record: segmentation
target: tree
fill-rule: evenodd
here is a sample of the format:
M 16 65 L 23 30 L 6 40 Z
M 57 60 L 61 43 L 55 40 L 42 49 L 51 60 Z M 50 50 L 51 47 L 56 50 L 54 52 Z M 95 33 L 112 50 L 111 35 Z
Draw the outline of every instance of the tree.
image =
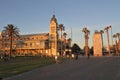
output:
M 66 39 L 67 33 L 64 32 L 63 34 L 64 40 L 65 48 L 66 46 Z
M 116 33 L 117 38 L 118 36 L 118 41 L 120 41 L 120 33 Z
M 117 37 L 119 41 L 119 37 L 120 33 L 117 33 L 113 35 L 113 37 L 115 40 L 115 49 L 117 55 L 118 53 L 118 46 Z
M 116 33 L 117 37 L 118 37 L 117 48 L 119 54 L 117 55 L 120 55 L 120 33 Z
M 77 53 L 81 51 L 81 49 L 75 42 L 72 47 L 72 53 Z
M 113 35 L 113 38 L 115 38 L 116 42 L 118 37 L 118 43 L 120 40 L 120 33 L 117 33 Z
M 110 47 L 109 34 L 109 30 L 111 27 L 112 26 L 107 26 L 107 28 L 106 26 L 104 30 L 106 31 L 108 43 L 108 47 L 109 55 L 111 54 L 110 51 Z
M 86 27 L 84 28 L 83 28 L 82 32 L 84 32 L 85 36 L 85 48 L 84 46 L 85 50 L 85 55 L 87 56 L 89 54 L 89 50 L 88 41 L 89 37 L 87 36 L 91 33 L 90 32 Z
M 2 32 L 4 36 L 9 38 L 10 42 L 10 50 L 9 57 L 11 57 L 12 51 L 12 45 L 13 39 L 14 37 L 18 37 L 19 35 L 19 29 L 15 26 L 12 24 L 7 24 L 9 25 L 5 26 L 3 31 Z
M 66 48 L 71 48 L 71 38 L 68 38 L 67 40 L 67 44 Z
M 67 33 L 63 33 L 64 38 L 66 39 Z
M 102 40 L 102 47 L 103 45 L 103 35 L 104 31 L 102 30 L 100 30 L 100 32 Z
M 58 26 L 58 30 L 60 30 L 61 32 L 61 54 L 62 52 L 62 31 L 64 31 L 65 29 L 63 28 L 65 28 L 63 24 L 59 24 Z
M 58 30 L 61 31 L 61 40 L 62 38 L 62 31 L 66 30 L 63 28 L 65 28 L 63 24 L 59 24 L 58 26 Z
M 116 40 L 117 36 L 116 34 L 113 34 L 113 39 L 114 37 L 116 43 L 117 38 Z
M 102 53 L 103 51 L 103 45 L 104 47 L 103 40 L 103 35 L 104 31 L 102 30 L 100 30 L 101 37 L 102 41 Z
M 71 38 L 66 39 L 69 41 L 67 42 L 71 42 Z

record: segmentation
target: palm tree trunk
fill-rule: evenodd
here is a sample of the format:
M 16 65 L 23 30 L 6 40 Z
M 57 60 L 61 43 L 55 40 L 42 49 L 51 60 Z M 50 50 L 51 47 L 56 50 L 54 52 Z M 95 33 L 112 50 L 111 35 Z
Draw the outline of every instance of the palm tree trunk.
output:
M 110 56 L 110 47 L 109 36 L 108 29 L 107 31 L 107 35 L 108 45 L 108 50 Z
M 104 44 L 103 43 L 103 35 L 101 33 L 102 43 L 102 49 Z
M 11 57 L 12 51 L 12 36 L 10 36 L 10 52 L 9 57 Z
M 103 52 L 104 47 L 103 49 L 104 46 L 103 39 L 103 34 L 101 33 L 102 45 L 102 54 Z
M 63 54 L 62 51 L 62 28 L 61 31 L 61 56 Z
M 87 57 L 89 53 L 88 40 L 88 34 L 86 34 L 85 37 L 85 54 Z

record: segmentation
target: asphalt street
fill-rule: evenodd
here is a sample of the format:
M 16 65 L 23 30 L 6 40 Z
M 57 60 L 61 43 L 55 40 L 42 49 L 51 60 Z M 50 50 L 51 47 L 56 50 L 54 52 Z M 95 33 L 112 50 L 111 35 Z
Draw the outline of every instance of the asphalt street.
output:
M 44 67 L 39 68 L 28 72 L 25 72 L 25 73 L 10 77 L 2 79 L 5 80 L 120 80 L 120 57 L 90 57 L 90 59 L 87 59 L 87 57 L 79 57 L 78 60 L 70 59 L 67 60 L 62 62 L 61 64 L 54 64 Z

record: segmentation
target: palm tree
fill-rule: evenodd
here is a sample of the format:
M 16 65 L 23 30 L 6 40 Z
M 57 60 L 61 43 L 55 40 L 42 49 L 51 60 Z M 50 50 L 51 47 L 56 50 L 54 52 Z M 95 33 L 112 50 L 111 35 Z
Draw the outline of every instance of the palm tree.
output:
M 63 28 L 65 28 L 63 24 L 59 24 L 58 26 L 58 30 L 60 30 L 61 32 L 61 40 L 62 38 L 62 31 L 64 31 L 65 29 Z
M 19 35 L 19 29 L 15 26 L 12 24 L 7 24 L 9 25 L 5 26 L 3 31 L 2 31 L 4 36 L 9 38 L 10 42 L 10 50 L 9 57 L 11 57 L 12 51 L 12 45 L 13 39 L 14 37 L 18 37 Z
M 65 29 L 63 28 L 65 28 L 63 24 L 59 24 L 58 26 L 58 30 L 60 30 L 61 32 L 61 54 L 62 52 L 62 31 L 64 31 Z
M 102 46 L 103 44 L 103 35 L 104 31 L 102 30 L 100 30 L 100 32 L 102 40 Z
M 117 36 L 116 34 L 113 34 L 113 39 L 114 37 L 116 43 L 117 38 L 116 40 Z
M 102 40 L 102 51 L 103 49 L 103 35 L 104 31 L 102 30 L 100 30 L 100 32 Z
M 67 33 L 64 32 L 63 35 L 66 40 Z
M 120 33 L 117 33 L 113 35 L 113 38 L 115 38 L 115 47 L 116 53 L 117 55 L 119 50 L 118 49 L 118 44 L 120 40 Z M 118 37 L 118 42 L 117 40 Z
M 64 40 L 64 45 L 65 49 L 64 50 L 66 54 L 66 39 L 67 33 L 64 32 L 63 34 Z
M 117 38 L 118 36 L 118 41 L 120 41 L 120 33 L 116 33 Z
M 88 42 L 89 37 L 87 36 L 91 33 L 90 32 L 86 27 L 84 28 L 83 28 L 82 32 L 86 33 L 85 34 L 85 51 L 86 57 L 89 53 L 89 49 Z
M 116 42 L 118 37 L 118 43 L 120 40 L 120 33 L 117 33 L 113 35 L 113 38 L 115 38 Z
M 66 44 L 66 39 L 67 33 L 64 32 L 63 34 L 64 40 L 65 46 Z
M 113 37 L 115 40 L 115 50 L 117 55 L 118 55 L 118 51 L 117 44 L 117 34 L 114 34 Z
M 107 28 L 106 26 L 104 30 L 106 30 L 108 43 L 108 48 L 109 54 L 110 56 L 110 46 L 109 35 L 109 31 L 108 31 L 111 27 L 112 26 L 107 26 Z
M 69 47 L 70 49 L 71 47 L 71 40 L 72 42 L 71 38 L 68 38 L 67 40 L 67 44 Z

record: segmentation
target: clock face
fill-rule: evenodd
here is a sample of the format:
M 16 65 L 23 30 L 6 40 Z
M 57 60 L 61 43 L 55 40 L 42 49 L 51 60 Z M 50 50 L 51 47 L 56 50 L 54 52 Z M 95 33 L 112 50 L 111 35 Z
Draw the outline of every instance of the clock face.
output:
M 51 40 L 55 40 L 55 35 L 53 34 L 51 34 L 50 38 Z
M 55 33 L 56 31 L 55 27 L 51 27 L 51 33 Z
M 53 20 L 50 24 L 50 32 L 52 33 L 56 33 L 56 24 Z

